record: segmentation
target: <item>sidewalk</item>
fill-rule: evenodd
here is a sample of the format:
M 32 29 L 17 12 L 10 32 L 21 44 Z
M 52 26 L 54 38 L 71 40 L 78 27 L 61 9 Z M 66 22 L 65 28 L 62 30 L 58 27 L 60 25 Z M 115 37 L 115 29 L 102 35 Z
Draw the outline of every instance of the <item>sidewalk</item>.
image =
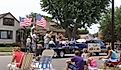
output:
M 11 52 L 0 52 L 0 56 L 6 56 L 11 55 Z

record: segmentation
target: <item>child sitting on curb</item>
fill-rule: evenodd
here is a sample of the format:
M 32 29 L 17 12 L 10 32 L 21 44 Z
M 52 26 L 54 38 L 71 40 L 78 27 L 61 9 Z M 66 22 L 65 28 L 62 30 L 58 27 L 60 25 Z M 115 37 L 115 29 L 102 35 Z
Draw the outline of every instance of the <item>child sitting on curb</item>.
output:
M 82 57 L 81 56 L 82 52 L 78 51 L 75 51 L 75 56 L 70 59 L 71 60 L 66 61 L 67 64 L 66 69 L 66 70 L 70 69 L 75 70 L 84 70 L 84 61 Z M 74 65 L 73 63 L 74 61 Z
M 98 70 L 97 65 L 97 63 L 95 59 L 92 55 L 92 53 L 89 53 L 88 56 L 88 62 L 87 60 L 88 66 L 88 70 Z

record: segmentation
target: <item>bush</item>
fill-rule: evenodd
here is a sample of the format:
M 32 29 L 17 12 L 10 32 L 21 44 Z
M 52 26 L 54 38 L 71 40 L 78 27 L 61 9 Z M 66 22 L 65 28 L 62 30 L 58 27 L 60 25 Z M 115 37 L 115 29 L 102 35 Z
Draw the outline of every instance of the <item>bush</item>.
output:
M 14 47 L 18 45 L 17 43 L 14 43 L 10 44 L 0 44 L 0 47 Z

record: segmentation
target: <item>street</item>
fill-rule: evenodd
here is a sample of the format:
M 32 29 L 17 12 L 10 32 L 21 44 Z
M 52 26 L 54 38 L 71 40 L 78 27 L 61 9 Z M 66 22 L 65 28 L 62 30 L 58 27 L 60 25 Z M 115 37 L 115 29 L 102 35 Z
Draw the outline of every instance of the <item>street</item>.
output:
M 66 60 L 70 58 L 70 57 L 74 55 L 72 54 L 67 54 L 65 58 L 53 58 L 52 64 L 54 69 L 57 70 L 65 70 L 66 62 Z M 11 56 L 0 56 L 0 67 L 1 69 L 0 70 L 9 70 L 7 69 L 7 65 L 11 60 Z M 98 56 L 94 56 L 97 60 L 98 65 L 99 69 L 102 64 L 103 64 L 101 60 L 98 60 Z

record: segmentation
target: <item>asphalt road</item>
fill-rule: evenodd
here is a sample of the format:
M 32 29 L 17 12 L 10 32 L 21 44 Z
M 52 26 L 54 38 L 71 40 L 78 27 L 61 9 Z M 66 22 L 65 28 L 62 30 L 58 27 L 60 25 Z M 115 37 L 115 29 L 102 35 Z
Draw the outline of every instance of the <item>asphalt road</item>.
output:
M 65 63 L 67 59 L 68 59 L 74 55 L 72 54 L 67 55 L 65 58 L 53 58 L 52 64 L 54 69 L 57 70 L 65 70 L 66 63 Z M 0 56 L 0 70 L 9 70 L 7 69 L 7 65 L 11 60 L 11 56 Z M 98 65 L 99 67 L 102 66 L 103 62 L 102 64 L 102 61 L 98 60 L 98 56 L 94 56 L 97 60 Z

